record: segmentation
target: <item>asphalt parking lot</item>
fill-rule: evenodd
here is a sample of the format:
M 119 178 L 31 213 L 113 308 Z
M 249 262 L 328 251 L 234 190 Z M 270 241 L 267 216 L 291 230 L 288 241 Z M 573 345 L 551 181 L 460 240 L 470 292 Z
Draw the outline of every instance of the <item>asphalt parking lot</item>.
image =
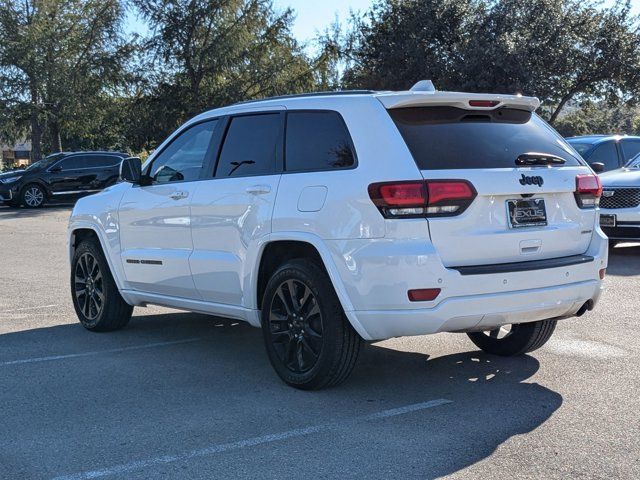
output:
M 0 208 L 0 479 L 167 478 L 401 478 L 640 478 L 640 245 L 626 244 L 615 248 L 610 259 L 606 291 L 597 309 L 581 318 L 562 321 L 550 343 L 530 356 L 508 360 L 479 353 L 465 335 L 453 334 L 389 340 L 366 346 L 352 377 L 341 387 L 319 392 L 300 392 L 282 385 L 268 363 L 259 330 L 234 321 L 153 307 L 136 309 L 131 324 L 122 331 L 106 334 L 89 333 L 77 323 L 68 292 L 66 228 L 70 207 L 62 206 L 33 210 Z

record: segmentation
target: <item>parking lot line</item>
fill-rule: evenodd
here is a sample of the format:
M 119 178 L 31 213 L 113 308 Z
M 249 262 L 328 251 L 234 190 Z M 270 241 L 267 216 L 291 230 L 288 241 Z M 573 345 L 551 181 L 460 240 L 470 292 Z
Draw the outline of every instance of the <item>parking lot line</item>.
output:
M 104 477 L 121 474 L 165 464 L 218 454 L 233 450 L 256 446 L 288 439 L 336 429 L 347 426 L 357 422 L 383 419 L 419 411 L 447 404 L 454 403 L 449 399 L 436 399 L 429 401 L 386 410 L 345 420 L 300 428 L 246 439 L 228 443 L 218 444 L 203 448 L 182 453 L 165 455 L 100 469 L 55 477 L 54 480 L 84 480 Z
M 43 362 L 98 355 L 108 353 L 114 353 L 152 348 L 194 342 L 201 340 L 200 338 L 191 338 L 189 339 L 164 342 L 160 342 L 140 345 L 111 349 L 93 351 L 71 354 L 57 355 L 53 356 L 39 357 L 17 360 L 0 362 L 0 367 L 14 365 L 26 364 Z
M 35 310 L 55 307 L 62 306 L 61 304 L 49 304 L 51 305 L 46 305 L 30 307 L 26 307 L 0 311 L 0 315 L 8 313 L 20 312 L 25 311 L 31 310 Z

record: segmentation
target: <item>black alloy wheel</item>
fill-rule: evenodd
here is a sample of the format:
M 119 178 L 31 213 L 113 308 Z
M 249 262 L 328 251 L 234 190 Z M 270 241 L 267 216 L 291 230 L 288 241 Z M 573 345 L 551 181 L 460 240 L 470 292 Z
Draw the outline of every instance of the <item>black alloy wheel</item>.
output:
M 310 288 L 301 281 L 291 279 L 281 283 L 276 290 L 272 300 L 268 318 L 272 344 L 280 360 L 294 373 L 303 373 L 309 371 L 316 363 L 322 350 L 323 342 L 323 320 L 317 301 Z
M 337 385 L 345 380 L 353 370 L 360 350 L 361 338 L 351 325 L 346 316 L 329 277 L 322 265 L 311 259 L 300 258 L 290 260 L 276 269 L 267 283 L 262 299 L 261 317 L 263 336 L 269 360 L 275 371 L 285 383 L 298 389 L 315 390 Z
M 77 304 L 82 313 L 89 324 L 93 323 L 100 315 L 104 306 L 105 300 L 103 276 L 98 262 L 91 253 L 85 252 L 79 258 L 75 265 L 74 280 L 74 291 Z

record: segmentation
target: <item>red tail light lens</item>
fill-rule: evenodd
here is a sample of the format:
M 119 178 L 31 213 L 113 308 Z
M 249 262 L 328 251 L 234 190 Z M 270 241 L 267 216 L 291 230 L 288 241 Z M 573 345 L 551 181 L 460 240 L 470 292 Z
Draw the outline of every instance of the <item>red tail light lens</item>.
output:
M 425 195 L 425 187 L 423 182 L 413 182 L 409 183 L 385 184 L 380 185 L 379 192 L 380 197 L 387 206 L 423 206 L 426 200 Z
M 374 203 L 379 209 L 385 218 L 410 218 L 452 216 L 462 213 L 472 202 L 477 194 L 473 186 L 466 180 L 433 180 L 418 182 L 414 181 L 406 182 L 398 182 L 378 183 L 370 185 L 368 189 L 370 197 Z
M 598 206 L 602 192 L 602 185 L 600 179 L 597 175 L 589 174 L 581 175 L 576 176 L 576 191 L 575 195 L 578 206 L 583 209 L 590 208 L 594 208 Z

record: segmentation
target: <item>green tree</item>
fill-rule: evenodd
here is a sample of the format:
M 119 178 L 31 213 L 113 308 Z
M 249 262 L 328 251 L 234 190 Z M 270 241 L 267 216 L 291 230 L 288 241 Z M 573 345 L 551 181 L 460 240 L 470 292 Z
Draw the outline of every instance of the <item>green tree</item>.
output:
M 430 78 L 441 89 L 527 94 L 539 96 L 543 103 L 542 112 L 553 123 L 568 102 L 588 99 L 633 102 L 640 92 L 640 35 L 638 19 L 630 15 L 630 1 L 618 2 L 611 8 L 602 8 L 597 2 L 572 0 L 381 0 L 365 16 L 354 23 L 348 41 L 342 43 L 342 52 L 347 61 L 344 82 L 347 86 L 383 89 L 406 88 L 420 79 Z
M 0 103 L 3 117 L 10 116 L 22 132 L 30 131 L 33 147 L 33 157 L 37 160 L 41 156 L 42 132 L 48 132 L 49 148 L 55 151 L 61 151 L 64 132 L 81 118 L 85 119 L 102 106 L 104 99 L 118 93 L 117 89 L 125 83 L 123 73 L 126 62 L 130 57 L 133 47 L 122 38 L 122 24 L 124 9 L 119 0 L 0 0 Z
M 569 106 L 564 113 L 558 117 L 554 125 L 557 130 L 564 136 L 569 136 L 599 134 L 640 135 L 640 108 L 618 103 L 612 104 L 587 100 L 581 106 Z
M 304 54 L 302 46 L 292 37 L 290 29 L 293 19 L 291 10 L 275 13 L 271 0 L 134 0 L 141 14 L 150 24 L 152 34 L 146 46 L 156 53 L 155 70 L 148 75 L 155 87 L 139 100 L 152 112 L 150 130 L 166 134 L 186 118 L 207 109 L 241 100 L 314 89 L 315 83 L 312 61 Z
M 483 5 L 475 0 L 380 0 L 363 16 L 352 15 L 351 28 L 343 42 L 343 54 L 346 61 L 344 83 L 346 87 L 401 90 L 406 89 L 421 79 L 432 79 L 439 88 L 454 89 L 463 82 L 460 66 L 464 64 L 468 44 L 478 28 L 477 18 L 483 16 Z

